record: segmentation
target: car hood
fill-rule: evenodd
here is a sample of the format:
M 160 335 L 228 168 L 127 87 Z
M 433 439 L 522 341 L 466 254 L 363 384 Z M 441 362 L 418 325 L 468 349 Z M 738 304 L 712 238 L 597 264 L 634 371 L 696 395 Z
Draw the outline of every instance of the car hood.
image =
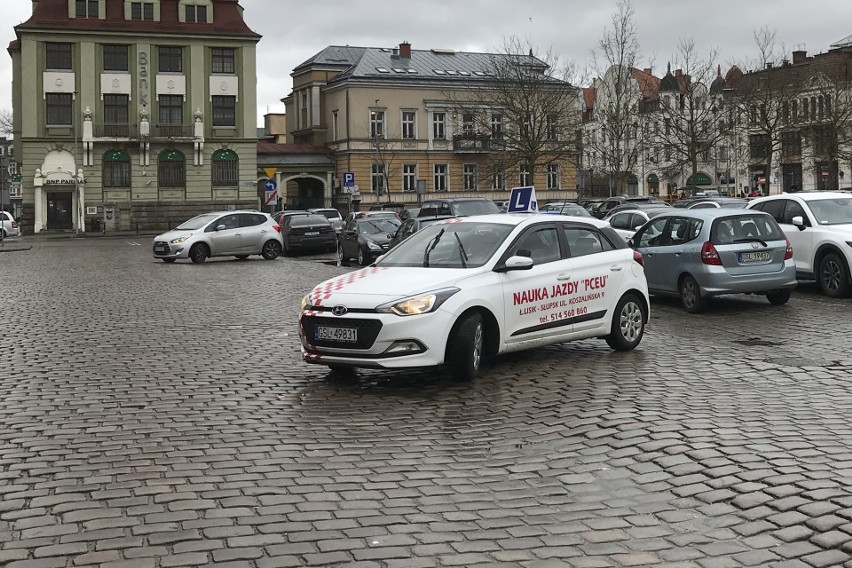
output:
M 389 242 L 388 233 L 376 233 L 378 234 L 362 235 L 361 236 L 363 239 L 368 240 L 375 242 L 379 244 L 383 244 Z
M 177 238 L 182 236 L 193 235 L 198 231 L 186 230 L 173 230 L 168 232 L 158 235 L 153 239 L 156 241 L 170 241 Z
M 821 225 L 822 229 L 827 229 L 831 232 L 839 235 L 843 235 L 847 237 L 852 235 L 852 223 L 847 224 L 827 225 Z
M 480 269 L 440 269 L 416 267 L 388 267 L 372 266 L 328 280 L 316 286 L 309 294 L 311 305 L 321 305 L 328 306 L 342 304 L 351 307 L 372 308 L 383 303 L 402 298 L 453 286 L 460 281 L 479 273 Z

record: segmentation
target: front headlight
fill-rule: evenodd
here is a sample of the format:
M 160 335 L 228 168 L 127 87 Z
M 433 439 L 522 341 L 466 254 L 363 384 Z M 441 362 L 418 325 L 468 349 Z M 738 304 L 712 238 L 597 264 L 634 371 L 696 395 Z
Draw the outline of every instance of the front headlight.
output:
M 179 244 L 184 242 L 193 236 L 191 235 L 193 234 L 187 234 L 179 237 L 170 241 L 170 244 Z
M 375 242 L 367 239 L 366 243 L 369 249 L 374 250 L 381 250 L 381 246 Z
M 456 293 L 460 291 L 458 288 L 452 287 L 395 301 L 394 302 L 378 306 L 376 310 L 382 313 L 393 313 L 400 316 L 418 315 L 435 311 L 441 305 L 449 298 Z
M 305 294 L 301 300 L 300 310 L 304 310 L 308 307 L 310 307 L 310 303 L 309 296 Z

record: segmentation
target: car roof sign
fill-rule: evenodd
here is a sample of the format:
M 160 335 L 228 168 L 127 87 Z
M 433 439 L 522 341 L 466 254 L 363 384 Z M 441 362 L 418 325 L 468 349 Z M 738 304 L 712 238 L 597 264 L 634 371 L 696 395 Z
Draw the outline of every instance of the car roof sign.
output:
M 530 186 L 526 187 L 517 187 L 512 189 L 509 202 L 508 213 L 521 213 L 519 212 L 534 213 L 537 211 L 537 202 L 534 187 Z

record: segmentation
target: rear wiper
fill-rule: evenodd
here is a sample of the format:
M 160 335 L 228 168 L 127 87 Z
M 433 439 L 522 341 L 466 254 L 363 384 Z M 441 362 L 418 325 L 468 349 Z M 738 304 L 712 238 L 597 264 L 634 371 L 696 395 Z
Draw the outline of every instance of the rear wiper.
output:
M 432 251 L 437 245 L 445 231 L 443 227 L 438 234 L 428 243 L 426 249 L 424 253 L 423 263 L 423 267 L 429 267 L 429 256 Z
M 462 267 L 466 269 L 466 261 L 469 260 L 468 256 L 466 253 L 458 233 L 454 231 L 454 235 L 458 243 L 458 248 L 460 255 Z
M 732 242 L 737 243 L 756 242 L 761 244 L 764 248 L 768 246 L 766 242 L 762 239 L 755 237 L 746 237 L 748 238 L 736 239 Z

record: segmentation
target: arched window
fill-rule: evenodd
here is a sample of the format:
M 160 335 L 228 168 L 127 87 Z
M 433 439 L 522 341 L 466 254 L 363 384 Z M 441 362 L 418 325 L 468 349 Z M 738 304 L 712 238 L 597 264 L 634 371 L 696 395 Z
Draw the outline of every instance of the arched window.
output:
M 238 156 L 233 150 L 219 150 L 214 153 L 212 157 L 212 187 L 235 187 L 239 185 L 239 163 Z
M 185 158 L 183 153 L 178 150 L 165 150 L 159 154 L 158 161 L 158 184 L 160 188 L 185 188 L 186 182 L 186 177 Z
M 129 188 L 131 185 L 131 165 L 129 156 L 125 151 L 117 150 L 109 150 L 103 156 L 103 188 Z

